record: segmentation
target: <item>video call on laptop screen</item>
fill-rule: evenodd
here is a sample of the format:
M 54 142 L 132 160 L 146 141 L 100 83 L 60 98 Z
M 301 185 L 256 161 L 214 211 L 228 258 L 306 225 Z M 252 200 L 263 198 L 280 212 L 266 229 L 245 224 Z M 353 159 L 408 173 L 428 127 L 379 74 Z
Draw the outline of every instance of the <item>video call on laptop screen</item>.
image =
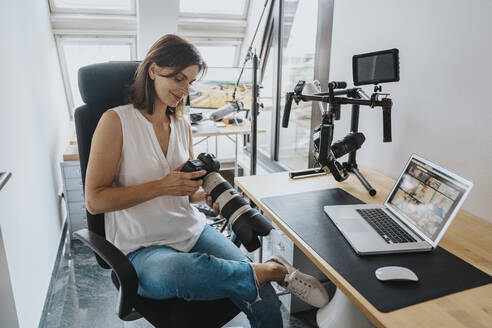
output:
M 412 159 L 390 198 L 389 202 L 407 216 L 410 221 L 431 240 L 435 241 L 437 237 L 456 207 L 466 191 L 465 186 L 446 174 L 421 162 L 416 159 Z

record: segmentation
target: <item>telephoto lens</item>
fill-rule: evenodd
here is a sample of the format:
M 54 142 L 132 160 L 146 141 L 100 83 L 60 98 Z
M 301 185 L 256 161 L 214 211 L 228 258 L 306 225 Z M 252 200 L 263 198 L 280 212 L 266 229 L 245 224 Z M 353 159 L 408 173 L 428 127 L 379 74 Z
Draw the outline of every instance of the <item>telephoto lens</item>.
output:
M 251 252 L 259 248 L 261 244 L 258 236 L 266 236 L 273 228 L 269 221 L 261 214 L 256 210 L 251 207 L 245 199 L 238 195 L 230 183 L 223 178 L 219 172 L 220 164 L 213 154 L 205 153 L 201 153 L 196 160 L 190 160 L 184 166 L 182 171 L 187 172 L 192 172 L 202 170 L 206 170 L 207 173 L 203 176 L 203 184 L 202 186 L 206 193 L 212 197 L 212 202 L 219 204 L 220 212 L 230 223 L 235 234 L 248 251 Z

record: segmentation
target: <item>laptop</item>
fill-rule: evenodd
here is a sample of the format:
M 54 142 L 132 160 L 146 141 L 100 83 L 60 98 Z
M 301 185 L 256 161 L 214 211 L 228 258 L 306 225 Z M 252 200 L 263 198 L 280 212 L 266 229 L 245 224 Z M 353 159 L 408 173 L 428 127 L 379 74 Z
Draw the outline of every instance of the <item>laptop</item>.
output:
M 473 186 L 472 182 L 413 153 L 383 205 L 374 204 L 325 206 L 324 210 L 356 252 L 361 255 L 410 252 L 430 251 L 436 248 Z

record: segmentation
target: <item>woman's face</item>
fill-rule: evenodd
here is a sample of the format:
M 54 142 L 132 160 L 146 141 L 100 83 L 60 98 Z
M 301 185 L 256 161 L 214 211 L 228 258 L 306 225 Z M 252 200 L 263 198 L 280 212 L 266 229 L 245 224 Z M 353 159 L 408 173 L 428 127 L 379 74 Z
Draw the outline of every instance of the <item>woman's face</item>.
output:
M 192 82 L 194 82 L 199 71 L 198 65 L 192 65 L 187 67 L 172 77 L 167 77 L 165 76 L 171 74 L 175 71 L 171 68 L 157 66 L 154 62 L 149 68 L 149 75 L 152 80 L 154 80 L 154 86 L 157 98 L 156 103 L 158 106 L 158 102 L 165 106 L 176 107 L 179 102 L 186 96 L 189 94 L 189 88 Z

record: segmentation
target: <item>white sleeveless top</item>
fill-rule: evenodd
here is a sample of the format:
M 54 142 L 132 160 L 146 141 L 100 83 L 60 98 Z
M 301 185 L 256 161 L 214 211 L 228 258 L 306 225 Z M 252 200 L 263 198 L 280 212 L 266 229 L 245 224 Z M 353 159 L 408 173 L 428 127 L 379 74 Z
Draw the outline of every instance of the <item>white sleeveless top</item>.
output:
M 105 221 L 106 239 L 111 242 L 123 252 L 127 254 L 139 248 L 154 245 L 166 245 L 180 251 L 187 252 L 194 246 L 206 224 L 205 216 L 190 204 L 188 196 L 161 196 L 126 209 L 105 213 Z M 151 123 L 144 117 L 142 113 L 130 104 L 110 109 L 118 114 L 122 124 L 123 143 L 121 155 L 114 181 L 112 186 L 130 186 L 160 179 L 189 159 L 190 131 L 189 123 L 183 118 L 177 118 L 171 115 L 169 144 L 166 157 L 163 153 Z

